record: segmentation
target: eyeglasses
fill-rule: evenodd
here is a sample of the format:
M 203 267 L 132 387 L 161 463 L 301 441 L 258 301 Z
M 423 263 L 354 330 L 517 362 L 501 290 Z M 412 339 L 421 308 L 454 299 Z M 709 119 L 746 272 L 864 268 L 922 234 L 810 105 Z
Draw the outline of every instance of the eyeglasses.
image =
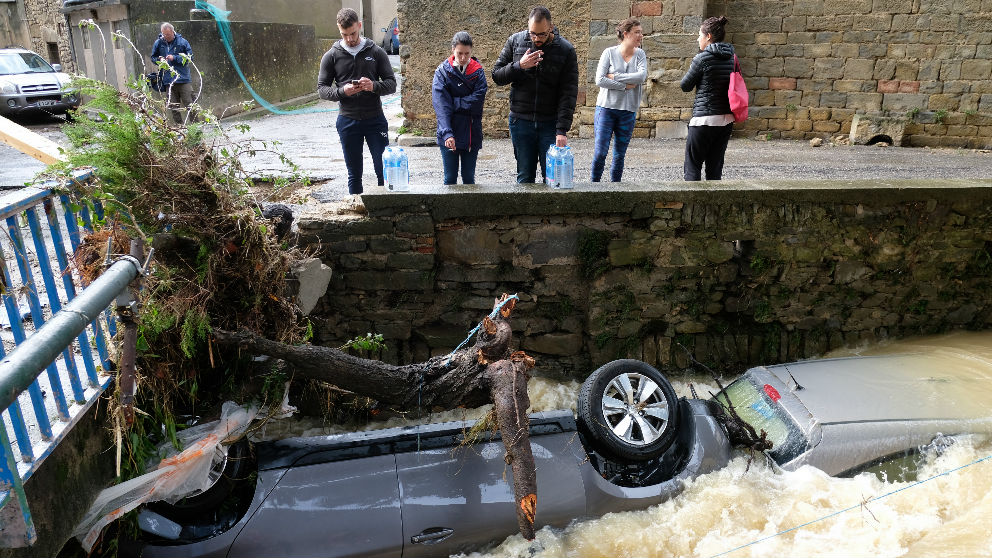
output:
M 534 38 L 541 39 L 547 38 L 551 33 L 552 32 L 548 31 L 540 33 L 536 33 L 532 31 L 528 31 L 529 35 Z

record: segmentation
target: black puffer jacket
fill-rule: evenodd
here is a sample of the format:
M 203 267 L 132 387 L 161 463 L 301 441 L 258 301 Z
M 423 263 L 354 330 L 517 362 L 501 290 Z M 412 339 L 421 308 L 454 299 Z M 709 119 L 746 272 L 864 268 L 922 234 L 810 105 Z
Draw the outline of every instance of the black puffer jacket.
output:
M 734 48 L 730 43 L 718 42 L 709 45 L 692 59 L 689 69 L 681 81 L 681 89 L 686 92 L 696 88 L 692 117 L 731 114 L 728 95 L 730 76 L 734 67 Z
M 540 47 L 544 51 L 543 60 L 534 68 L 520 69 L 519 61 L 528 49 L 536 49 L 527 31 L 521 31 L 508 38 L 492 72 L 493 81 L 498 85 L 511 84 L 510 97 L 510 116 L 532 121 L 556 121 L 557 134 L 566 134 L 572 125 L 578 90 L 578 69 L 576 52 L 573 46 L 559 35 L 555 27 L 553 39 Z

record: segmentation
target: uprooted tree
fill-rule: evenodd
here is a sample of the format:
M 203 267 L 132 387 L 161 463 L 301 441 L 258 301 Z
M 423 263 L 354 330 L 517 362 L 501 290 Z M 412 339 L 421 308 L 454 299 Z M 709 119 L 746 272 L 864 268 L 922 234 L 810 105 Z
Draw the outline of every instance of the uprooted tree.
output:
M 528 376 L 534 360 L 520 352 L 513 353 L 509 318 L 516 297 L 497 299 L 494 312 L 483 319 L 473 346 L 422 363 L 399 366 L 353 356 L 337 349 L 306 345 L 310 329 L 287 293 L 286 275 L 300 254 L 261 210 L 265 201 L 253 193 L 257 181 L 267 179 L 278 187 L 291 188 L 296 178 L 259 177 L 243 170 L 242 159 L 272 147 L 254 140 L 234 139 L 207 113 L 205 122 L 175 124 L 161 101 L 148 91 L 147 84 L 135 82 L 130 92 L 119 92 L 102 83 L 87 82 L 85 92 L 92 97 L 86 112 L 96 118 L 79 116 L 66 133 L 72 143 L 67 162 L 52 174 L 65 178 L 78 205 L 99 205 L 104 214 L 76 254 L 76 264 L 83 279 L 97 275 L 107 252 L 128 253 L 132 239 L 156 247 L 154 272 L 143 281 L 136 347 L 139 390 L 133 404 L 141 412 L 133 414 L 112 403 L 113 428 L 122 448 L 121 480 L 143 473 L 157 436 L 173 440 L 183 414 L 206 414 L 212 406 L 229 397 L 243 403 L 280 401 L 287 371 L 270 366 L 261 370 L 246 354 L 266 354 L 287 365 L 293 378 L 307 379 L 374 400 L 395 410 L 445 409 L 494 403 L 494 413 L 511 467 L 521 535 L 533 539 L 536 508 L 536 474 L 528 436 Z M 83 166 L 94 167 L 95 179 L 82 186 L 71 181 L 72 170 Z

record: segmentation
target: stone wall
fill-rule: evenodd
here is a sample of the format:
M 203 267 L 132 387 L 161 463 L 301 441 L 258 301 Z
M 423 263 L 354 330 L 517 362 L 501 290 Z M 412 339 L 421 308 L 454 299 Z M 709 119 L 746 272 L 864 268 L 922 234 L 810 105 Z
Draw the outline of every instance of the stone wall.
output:
M 641 19 L 646 35 L 643 46 L 649 57 L 649 77 L 635 136 L 683 137 L 693 95 L 682 92 L 678 84 L 696 50 L 695 39 L 700 21 L 708 16 L 725 15 L 730 19 L 727 40 L 735 44 L 752 98 L 750 119 L 734 131 L 739 136 L 802 139 L 848 134 L 854 114 L 906 117 L 905 146 L 992 147 L 992 0 L 650 0 L 646 1 L 575 0 L 548 4 L 556 18 L 566 13 L 562 34 L 578 46 L 585 87 L 573 132 L 590 136 L 596 93 L 594 70 L 603 49 L 616 43 L 614 24 L 631 14 Z M 476 37 L 480 59 L 489 71 L 508 32 L 522 28 L 530 4 L 511 2 L 436 3 L 423 0 L 408 0 L 399 4 L 406 61 L 404 108 L 409 126 L 432 134 L 435 126 L 429 96 L 432 71 L 447 51 L 448 38 L 457 30 L 467 29 Z M 486 133 L 505 136 L 506 88 L 495 88 L 486 104 Z
M 265 100 L 275 103 L 311 94 L 315 92 L 320 55 L 318 51 L 313 26 L 276 23 L 257 23 L 232 21 L 230 25 L 233 38 L 232 49 L 242 71 L 254 90 Z M 203 90 L 201 103 L 219 114 L 226 108 L 253 99 L 230 61 L 214 20 L 172 21 L 174 25 L 191 44 L 194 51 L 194 61 L 203 75 Z M 148 53 L 159 33 L 159 23 L 133 26 L 138 44 L 147 45 Z M 194 87 L 200 82 L 193 72 Z M 239 112 L 228 108 L 227 115 Z
M 472 35 L 474 44 L 473 53 L 485 67 L 490 87 L 484 114 L 484 124 L 487 134 L 500 137 L 508 137 L 508 106 L 509 86 L 499 87 L 492 82 L 491 72 L 508 37 L 516 32 L 527 29 L 527 17 L 534 3 L 515 0 L 488 3 L 471 0 L 453 0 L 449 2 L 437 2 L 433 0 L 397 0 L 403 67 L 403 108 L 408 127 L 418 130 L 427 135 L 435 135 L 436 125 L 431 99 L 431 85 L 435 68 L 451 54 L 450 40 L 457 31 L 466 30 Z M 580 84 L 585 82 L 587 72 L 584 61 L 588 58 L 590 9 L 590 0 L 552 0 L 544 4 L 551 10 L 553 21 L 562 36 L 575 46 L 579 62 Z M 580 89 L 578 105 L 586 104 L 585 92 Z
M 749 365 L 812 357 L 837 347 L 883 338 L 933 333 L 955 328 L 992 328 L 992 180 L 930 182 L 772 183 L 707 186 L 633 186 L 623 193 L 607 189 L 557 192 L 534 186 L 508 186 L 483 192 L 468 187 L 456 194 L 364 194 L 368 218 L 301 221 L 301 243 L 334 269 L 330 287 L 313 314 L 317 343 L 334 347 L 367 332 L 383 333 L 388 347 L 382 359 L 405 364 L 452 351 L 504 291 L 521 296 L 513 321 L 518 346 L 536 357 L 540 374 L 581 378 L 602 363 L 623 356 L 640 358 L 669 370 L 688 367 L 682 343 L 701 361 L 718 370 L 737 371 Z

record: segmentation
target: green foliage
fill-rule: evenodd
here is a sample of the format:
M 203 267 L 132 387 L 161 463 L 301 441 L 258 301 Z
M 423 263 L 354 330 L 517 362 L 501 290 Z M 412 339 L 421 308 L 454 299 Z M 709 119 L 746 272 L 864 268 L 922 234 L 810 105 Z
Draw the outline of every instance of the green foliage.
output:
M 584 277 L 591 279 L 598 277 L 610 269 L 608 246 L 612 236 L 609 232 L 592 229 L 583 229 L 578 236 L 578 255 L 581 272 Z
M 938 109 L 940 110 L 935 111 L 934 116 L 935 122 L 938 124 L 942 124 L 947 115 L 949 111 L 942 109 Z
M 343 350 L 351 350 L 360 351 L 368 354 L 382 352 L 388 348 L 383 339 L 383 335 L 378 333 L 374 334 L 370 332 L 363 336 L 356 337 L 346 342 L 338 349 Z
M 195 355 L 200 344 L 206 341 L 207 335 L 211 332 L 209 316 L 203 311 L 191 308 L 184 317 L 181 328 L 181 342 L 180 346 L 183 353 L 186 357 L 190 358 Z
M 397 129 L 397 133 L 401 135 L 406 133 L 408 132 L 408 128 L 404 125 L 402 125 Z
M 915 119 L 918 114 L 919 114 L 921 110 L 919 107 L 915 107 L 906 112 L 906 116 L 911 119 Z

